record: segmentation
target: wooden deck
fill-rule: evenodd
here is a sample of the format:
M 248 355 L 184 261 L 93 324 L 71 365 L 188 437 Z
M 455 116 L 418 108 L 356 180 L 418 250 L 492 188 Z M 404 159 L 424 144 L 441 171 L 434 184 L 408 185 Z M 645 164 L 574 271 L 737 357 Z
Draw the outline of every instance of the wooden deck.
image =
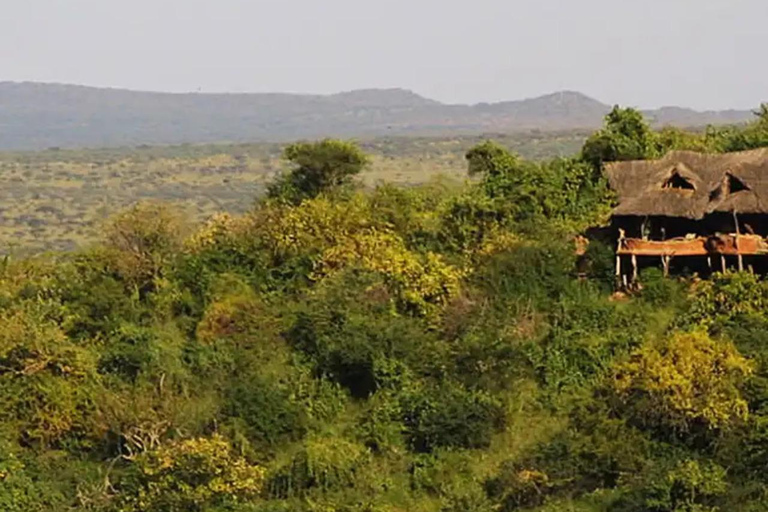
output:
M 691 239 L 680 238 L 663 241 L 655 241 L 631 238 L 624 238 L 619 241 L 618 255 L 651 256 L 666 256 L 670 257 L 685 256 L 734 255 L 768 255 L 768 242 L 760 236 L 752 235 L 742 235 L 730 234 L 707 237 L 699 237 Z

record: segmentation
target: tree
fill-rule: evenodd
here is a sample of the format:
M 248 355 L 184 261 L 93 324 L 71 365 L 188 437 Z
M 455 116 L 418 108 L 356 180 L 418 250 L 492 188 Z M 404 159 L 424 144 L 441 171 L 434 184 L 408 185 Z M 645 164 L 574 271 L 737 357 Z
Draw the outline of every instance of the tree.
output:
M 473 147 L 466 155 L 469 175 L 482 175 L 482 188 L 485 196 L 493 201 L 493 219 L 529 223 L 542 220 L 551 221 L 556 219 L 574 227 L 587 225 L 604 216 L 609 202 L 609 194 L 602 175 L 589 165 L 577 158 L 559 159 L 539 163 L 525 160 L 491 140 Z
M 145 294 L 153 289 L 155 280 L 161 276 L 163 270 L 180 248 L 185 230 L 184 222 L 180 214 L 166 205 L 159 203 L 139 203 L 133 207 L 112 217 L 104 228 L 104 233 L 108 248 L 114 251 L 114 264 L 120 276 L 127 282 L 137 287 L 139 291 Z
M 519 164 L 519 158 L 497 143 L 489 140 L 476 146 L 467 152 L 465 157 L 468 162 L 468 172 L 470 176 L 478 175 L 489 176 L 497 176 L 508 172 Z
M 321 193 L 336 189 L 350 182 L 352 177 L 360 173 L 369 163 L 369 158 L 356 143 L 331 139 L 327 139 L 310 143 L 304 142 L 290 145 L 283 151 L 283 158 L 291 164 L 291 170 L 270 186 L 268 192 L 269 197 L 285 199 L 296 204 L 305 199 L 317 197 Z
M 754 149 L 759 148 L 768 147 L 768 104 L 764 103 L 753 113 L 757 118 L 742 129 L 736 128 L 726 128 L 718 133 L 719 137 L 720 149 L 725 152 L 730 152 Z
M 582 159 L 591 164 L 596 168 L 601 168 L 604 162 L 647 159 L 656 157 L 658 153 L 656 137 L 640 112 L 634 109 L 615 106 L 611 112 L 606 116 L 604 128 L 589 137 L 582 150 Z

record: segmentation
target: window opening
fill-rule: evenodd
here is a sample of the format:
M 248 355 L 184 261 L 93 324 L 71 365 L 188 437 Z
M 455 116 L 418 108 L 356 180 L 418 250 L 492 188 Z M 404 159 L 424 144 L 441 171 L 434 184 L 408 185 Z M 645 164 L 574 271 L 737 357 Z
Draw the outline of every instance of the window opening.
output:
M 683 177 L 676 171 L 672 176 L 665 181 L 662 187 L 664 189 L 691 190 L 695 190 L 694 185 L 690 181 Z

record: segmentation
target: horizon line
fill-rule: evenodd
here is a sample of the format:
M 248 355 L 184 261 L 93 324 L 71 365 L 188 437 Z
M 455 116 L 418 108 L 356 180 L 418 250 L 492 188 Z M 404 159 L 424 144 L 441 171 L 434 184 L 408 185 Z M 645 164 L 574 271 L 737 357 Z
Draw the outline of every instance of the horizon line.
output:
M 9 84 L 16 85 L 56 86 L 141 94 L 150 94 L 174 96 L 284 96 L 313 97 L 329 98 L 363 92 L 389 92 L 398 91 L 408 93 L 424 100 L 444 106 L 458 106 L 475 107 L 485 105 L 498 105 L 536 100 L 565 94 L 576 95 L 598 103 L 609 108 L 615 105 L 634 108 L 643 111 L 653 111 L 672 108 L 686 110 L 699 113 L 720 112 L 744 112 L 751 109 L 732 108 L 716 109 L 711 108 L 700 110 L 695 108 L 670 104 L 657 107 L 641 107 L 619 103 L 605 102 L 589 94 L 573 89 L 564 89 L 516 99 L 493 101 L 480 101 L 472 103 L 450 103 L 435 99 L 407 87 L 369 87 L 343 90 L 329 93 L 282 91 L 206 91 L 200 90 L 180 91 L 134 88 L 124 86 L 100 85 L 66 82 L 29 80 L 0 80 L 0 86 Z

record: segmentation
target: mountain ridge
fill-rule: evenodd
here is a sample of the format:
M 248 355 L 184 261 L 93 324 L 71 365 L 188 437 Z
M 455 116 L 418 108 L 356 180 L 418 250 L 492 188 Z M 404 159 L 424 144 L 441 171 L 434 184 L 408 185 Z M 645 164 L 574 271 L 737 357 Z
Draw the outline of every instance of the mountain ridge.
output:
M 303 138 L 336 137 L 415 136 L 585 129 L 597 129 L 611 106 L 577 91 L 561 91 L 526 99 L 469 105 L 443 103 L 402 88 L 352 90 L 333 94 L 158 92 L 50 83 L 0 81 L 0 150 L 30 150 L 58 147 L 66 148 L 225 142 L 281 142 Z M 671 106 L 644 112 L 655 125 L 693 126 L 740 123 L 753 116 L 750 110 L 701 111 Z

